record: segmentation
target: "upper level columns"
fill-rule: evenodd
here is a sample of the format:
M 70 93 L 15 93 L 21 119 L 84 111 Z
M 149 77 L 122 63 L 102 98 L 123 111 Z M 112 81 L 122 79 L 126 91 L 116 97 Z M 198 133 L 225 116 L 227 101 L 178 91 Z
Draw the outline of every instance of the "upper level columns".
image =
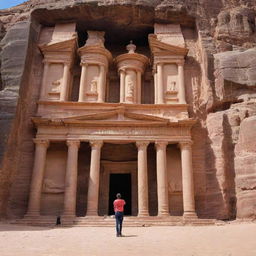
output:
M 79 92 L 79 97 L 78 101 L 81 102 L 85 101 L 85 94 L 86 88 L 85 84 L 86 85 L 87 69 L 87 64 L 83 63 L 81 63 L 81 68 L 82 66 L 81 71 L 80 83 Z
M 149 215 L 148 208 L 148 180 L 147 159 L 147 147 L 149 143 L 150 142 L 142 141 L 138 141 L 140 142 L 136 142 L 136 143 L 138 150 L 138 215 L 139 217 L 143 216 L 147 216 Z
M 163 79 L 163 65 L 162 63 L 158 63 L 157 66 L 157 73 L 156 75 L 157 79 L 156 84 L 157 82 L 157 86 L 155 86 L 157 91 L 157 102 L 155 103 L 160 104 L 164 104 L 164 96 Z
M 34 142 L 36 146 L 35 153 L 35 157 L 31 183 L 29 200 L 28 209 L 26 216 L 36 216 L 40 215 L 40 211 L 41 195 L 43 179 L 44 175 L 45 165 L 46 159 L 47 149 L 49 145 L 49 141 L 48 140 L 40 139 L 34 139 Z
M 98 207 L 99 191 L 99 187 L 100 167 L 100 162 L 101 148 L 104 142 L 100 141 L 90 141 L 91 149 L 91 162 L 90 166 L 89 183 L 88 193 L 87 206 L 87 214 L 85 215 L 93 216 L 97 216 L 98 214 Z
M 99 75 L 99 86 L 98 97 L 98 101 L 96 101 L 100 103 L 105 101 L 105 82 L 106 74 L 104 65 L 99 65 L 100 74 Z
M 69 140 L 71 139 L 67 140 L 68 150 L 68 155 L 66 172 L 65 185 L 64 206 L 64 210 L 63 215 L 66 216 L 75 217 L 76 207 L 76 202 L 77 182 L 77 175 L 78 157 L 78 153 L 80 142 L 79 140 Z
M 181 155 L 182 171 L 182 178 L 183 196 L 183 200 L 184 216 L 194 216 L 196 215 L 195 210 L 194 189 L 193 177 L 192 158 L 191 143 L 189 142 L 180 142 Z
M 60 97 L 60 101 L 65 101 L 68 99 L 67 95 L 68 97 L 68 92 L 69 78 L 70 70 L 69 72 L 70 67 L 69 63 L 65 62 L 64 64 L 63 77 L 63 84 L 61 88 Z
M 157 166 L 157 185 L 158 205 L 158 216 L 165 216 L 169 215 L 169 204 L 168 195 L 167 176 L 166 155 L 166 148 L 168 144 L 168 142 L 162 141 L 157 141 L 155 145 L 156 145 Z
M 178 82 L 179 80 L 178 85 L 179 83 L 178 95 L 179 103 L 184 104 L 186 104 L 185 94 L 185 90 L 184 75 L 184 61 L 180 61 L 179 63 L 178 61 Z

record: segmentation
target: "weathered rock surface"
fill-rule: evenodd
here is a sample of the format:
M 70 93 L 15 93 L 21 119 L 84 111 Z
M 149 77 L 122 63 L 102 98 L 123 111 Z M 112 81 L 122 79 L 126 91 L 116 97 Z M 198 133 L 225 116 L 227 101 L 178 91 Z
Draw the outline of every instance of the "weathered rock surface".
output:
M 256 218 L 256 205 L 255 201 L 256 193 L 256 139 L 256 115 L 244 119 L 241 123 L 240 128 L 239 138 L 235 150 L 235 159 L 236 181 L 237 203 L 237 218 Z
M 185 71 L 189 75 L 186 82 L 187 98 L 190 105 L 190 116 L 199 120 L 193 131 L 194 146 L 193 159 L 195 177 L 197 205 L 202 209 L 200 215 L 215 217 L 222 219 L 233 218 L 255 218 L 256 193 L 255 184 L 255 136 L 253 128 L 255 124 L 256 72 L 256 28 L 255 23 L 256 5 L 254 0 L 228 0 L 224 1 L 194 0 L 94 0 L 30 0 L 16 7 L 0 11 L 0 48 L 1 54 L 0 63 L 1 67 L 0 86 L 0 124 L 1 128 L 0 141 L 0 214 L 6 213 L 6 204 L 8 200 L 13 202 L 12 206 L 26 207 L 31 171 L 31 159 L 33 155 L 33 128 L 29 120 L 35 111 L 41 76 L 39 68 L 34 70 L 35 76 L 29 85 L 24 83 L 29 79 L 23 64 L 31 65 L 31 55 L 41 55 L 28 42 L 28 38 L 35 43 L 39 32 L 38 22 L 48 26 L 58 22 L 76 19 L 78 28 L 81 32 L 88 23 L 93 30 L 103 26 L 107 30 L 117 29 L 124 32 L 124 41 L 132 35 L 141 36 L 139 28 L 143 30 L 144 35 L 150 33 L 155 22 L 178 23 L 182 25 L 186 44 L 190 49 L 186 63 Z M 21 169 L 26 170 L 17 175 L 17 164 L 20 158 L 24 159 Z M 20 186 L 11 186 L 15 182 Z M 22 216 L 22 210 L 16 214 Z M 39 62 L 34 65 L 41 67 Z M 31 18 L 33 25 L 28 22 Z

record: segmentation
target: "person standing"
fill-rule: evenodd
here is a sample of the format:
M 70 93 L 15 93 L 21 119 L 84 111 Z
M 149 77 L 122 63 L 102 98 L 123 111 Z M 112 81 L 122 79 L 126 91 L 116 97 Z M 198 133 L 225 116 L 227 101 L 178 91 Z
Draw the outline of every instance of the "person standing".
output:
M 117 237 L 121 237 L 122 235 L 122 226 L 124 211 L 124 205 L 126 204 L 125 200 L 121 199 L 121 194 L 119 193 L 117 193 L 116 197 L 117 199 L 113 201 L 115 215 L 116 223 L 116 230 L 117 234 L 116 235 Z

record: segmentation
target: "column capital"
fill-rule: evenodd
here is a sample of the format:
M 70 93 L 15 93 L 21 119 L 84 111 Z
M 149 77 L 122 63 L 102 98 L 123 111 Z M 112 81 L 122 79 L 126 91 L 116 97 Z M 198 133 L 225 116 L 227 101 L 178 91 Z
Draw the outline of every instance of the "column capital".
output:
M 88 63 L 82 62 L 81 61 L 80 66 L 84 66 L 87 67 L 88 65 Z
M 126 72 L 127 71 L 123 68 L 122 68 L 118 70 L 121 75 L 121 73 L 125 74 Z
M 75 146 L 79 147 L 80 145 L 80 140 L 74 139 L 67 139 L 66 143 L 68 147 L 69 146 Z
M 50 65 L 51 62 L 49 61 L 51 60 L 45 59 L 41 62 L 45 65 Z
M 185 60 L 179 60 L 176 62 L 178 66 L 184 66 L 185 62 Z
M 168 146 L 168 141 L 155 141 L 155 147 L 158 149 L 162 149 L 166 148 L 167 144 Z
M 181 141 L 183 142 L 179 142 L 179 145 L 180 149 L 187 149 L 191 148 L 191 147 L 193 143 L 192 141 Z
M 93 140 L 89 141 L 89 142 L 93 150 L 94 147 L 96 149 L 100 149 L 102 147 L 103 143 L 103 141 L 99 140 Z
M 50 143 L 48 139 L 44 139 L 36 138 L 32 140 L 34 141 L 33 142 L 37 145 L 42 145 L 46 147 L 47 148 L 48 147 Z
M 150 142 L 148 141 L 136 141 L 136 145 L 138 149 L 146 149 Z

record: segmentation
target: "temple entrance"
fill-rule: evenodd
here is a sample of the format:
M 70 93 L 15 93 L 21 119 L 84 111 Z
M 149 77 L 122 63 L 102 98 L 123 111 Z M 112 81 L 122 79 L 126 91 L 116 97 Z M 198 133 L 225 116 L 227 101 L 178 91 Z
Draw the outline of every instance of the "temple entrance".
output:
M 109 209 L 108 214 L 113 216 L 114 212 L 113 207 L 113 202 L 116 198 L 116 193 L 121 193 L 122 197 L 126 202 L 125 209 L 125 215 L 131 215 L 132 212 L 131 209 L 132 202 L 131 197 L 131 174 L 129 173 L 119 174 L 121 173 L 118 173 L 114 174 L 110 174 L 109 189 Z

